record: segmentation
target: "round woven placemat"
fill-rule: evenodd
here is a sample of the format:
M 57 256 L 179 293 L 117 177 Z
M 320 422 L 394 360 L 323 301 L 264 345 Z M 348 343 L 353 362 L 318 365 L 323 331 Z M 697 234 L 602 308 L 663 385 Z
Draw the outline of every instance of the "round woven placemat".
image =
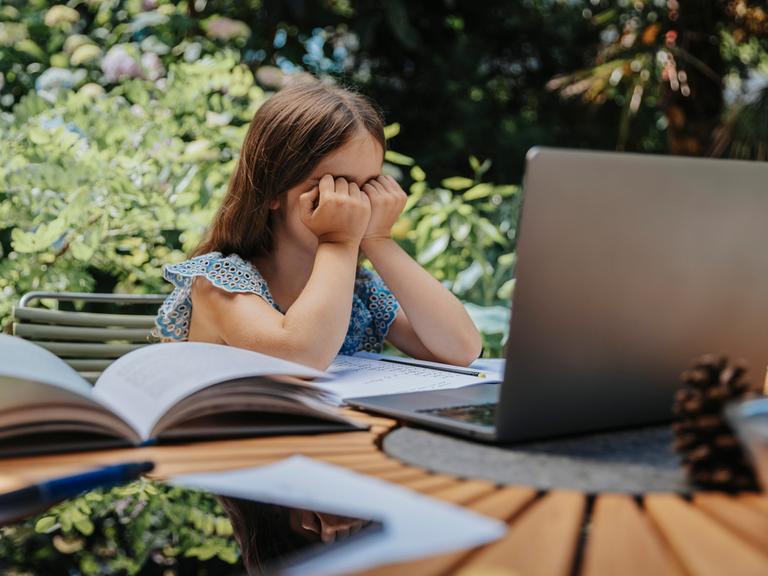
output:
M 401 427 L 387 434 L 383 441 L 383 448 L 386 453 L 407 463 L 439 472 L 509 484 L 526 485 L 542 489 L 572 489 L 590 493 L 617 492 L 640 494 L 648 492 L 665 492 L 688 493 L 691 489 L 677 456 L 671 448 L 672 434 L 670 426 L 656 426 L 636 429 L 503 446 L 494 446 L 410 427 Z

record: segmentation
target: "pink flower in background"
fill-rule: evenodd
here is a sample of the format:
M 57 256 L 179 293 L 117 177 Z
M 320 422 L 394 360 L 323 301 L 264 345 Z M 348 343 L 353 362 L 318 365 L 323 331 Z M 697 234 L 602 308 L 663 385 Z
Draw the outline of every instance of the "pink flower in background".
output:
M 126 49 L 125 45 L 117 44 L 110 49 L 102 60 L 101 67 L 105 75 L 108 82 L 116 82 L 130 78 L 139 78 L 143 77 L 143 73 L 141 65 L 137 58 Z
M 152 52 L 145 52 L 141 58 L 141 64 L 144 70 L 144 77 L 150 80 L 154 81 L 164 76 L 166 71 L 158 55 Z

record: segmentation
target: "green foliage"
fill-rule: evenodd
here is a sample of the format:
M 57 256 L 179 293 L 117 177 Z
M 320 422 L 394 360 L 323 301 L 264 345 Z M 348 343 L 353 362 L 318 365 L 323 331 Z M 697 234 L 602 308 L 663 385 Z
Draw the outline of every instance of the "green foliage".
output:
M 5 152 L 0 163 L 0 246 L 4 257 L 0 262 L 0 317 L 5 317 L 20 294 L 32 289 L 88 290 L 108 290 L 158 292 L 166 289 L 161 277 L 162 264 L 183 259 L 207 226 L 223 194 L 250 119 L 266 95 L 255 84 L 250 70 L 239 63 L 236 53 L 226 52 L 191 63 L 181 62 L 171 66 L 164 86 L 141 79 L 128 80 L 106 94 L 92 96 L 86 91 L 63 93 L 53 104 L 32 93 L 0 119 L 0 134 Z
M 419 263 L 463 300 L 475 304 L 468 307 L 484 336 L 484 347 L 487 355 L 499 356 L 507 327 L 508 304 L 513 288 L 514 256 L 516 226 L 520 204 L 520 188 L 512 185 L 500 185 L 481 181 L 491 165 L 489 159 L 481 163 L 474 157 L 469 157 L 473 177 L 457 176 L 442 179 L 441 186 L 433 187 L 427 182 L 425 171 L 410 161 L 400 163 L 410 167 L 409 196 L 404 213 L 393 229 L 393 235 Z
M 471 151 L 494 161 L 489 178 L 499 182 L 520 182 L 525 152 L 534 145 L 611 148 L 615 140 L 610 129 L 616 122 L 616 109 L 590 111 L 576 102 L 563 102 L 545 86 L 554 75 L 587 66 L 599 38 L 599 32 L 583 14 L 591 0 L 487 0 L 480 2 L 386 0 L 300 1 L 262 0 L 260 9 L 234 8 L 231 17 L 245 20 L 254 32 L 250 41 L 264 57 L 259 63 L 339 76 L 344 83 L 353 83 L 381 104 L 388 116 L 401 122 L 404 129 L 398 141 L 398 151 L 414 158 L 437 181 L 461 172 Z M 268 46 L 258 43 L 262 32 L 279 40 Z M 221 2 L 208 2 L 211 10 L 222 6 Z
M 8 151 L 0 160 L 0 317 L 7 321 L 10 308 L 23 293 L 35 289 L 94 291 L 161 292 L 169 289 L 161 276 L 162 264 L 181 260 L 197 243 L 223 195 L 251 116 L 267 96 L 234 52 L 224 51 L 192 63 L 182 61 L 171 65 L 163 82 L 129 78 L 103 94 L 86 89 L 64 91 L 52 102 L 32 92 L 0 119 L 0 136 Z M 388 149 L 386 156 L 388 169 L 397 173 L 411 193 L 406 212 L 393 232 L 414 257 L 461 298 L 479 305 L 504 304 L 510 293 L 518 190 L 481 181 L 492 164 L 470 157 L 471 176 L 446 177 L 440 186 L 432 186 L 424 170 L 411 158 Z M 500 335 L 486 342 L 487 354 L 500 354 Z M 388 138 L 395 138 L 399 124 L 387 128 Z
M 126 78 L 142 78 L 154 80 L 164 76 L 166 67 L 180 59 L 192 62 L 203 56 L 215 53 L 224 45 L 234 49 L 242 49 L 251 33 L 247 25 L 212 12 L 200 15 L 186 2 L 131 0 L 54 2 L 43 0 L 12 0 L 0 8 L 0 69 L 5 85 L 0 105 L 8 109 L 33 88 L 46 92 L 62 87 L 77 88 L 89 81 L 110 86 Z
M 132 64 L 126 74 L 152 79 L 164 77 L 164 69 L 180 59 L 192 62 L 225 46 L 237 50 L 254 73 L 275 80 L 275 70 L 304 70 L 323 75 L 337 75 L 375 98 L 391 116 L 406 125 L 398 147 L 437 178 L 449 177 L 461 169 L 469 150 L 493 159 L 493 180 L 520 182 L 525 150 L 534 145 L 688 152 L 721 112 L 716 90 L 722 76 L 729 84 L 750 77 L 756 60 L 733 56 L 732 44 L 766 53 L 766 10 L 761 0 L 709 0 L 697 3 L 598 0 L 490 0 L 480 3 L 428 1 L 322 0 L 215 0 L 180 2 L 169 0 L 112 0 L 105 2 L 78 0 L 7 0 L 0 8 L 0 107 L 8 109 L 34 87 L 44 93 L 61 85 L 77 88 L 86 83 L 114 86 L 117 60 Z M 668 128 L 681 118 L 669 105 L 682 103 L 683 123 L 704 124 L 688 133 L 668 137 Z M 581 96 L 565 101 L 558 96 Z
M 72 566 L 71 574 L 93 575 L 118 573 L 132 575 L 151 564 L 168 573 L 175 572 L 181 564 L 188 566 L 197 562 L 214 561 L 218 567 L 217 573 L 241 573 L 233 566 L 240 559 L 230 520 L 213 495 L 141 480 L 109 490 L 95 490 L 55 506 L 43 514 L 15 525 L 0 528 L 0 567 L 13 566 L 16 571 L 28 570 L 35 573 L 59 573 L 63 566 Z

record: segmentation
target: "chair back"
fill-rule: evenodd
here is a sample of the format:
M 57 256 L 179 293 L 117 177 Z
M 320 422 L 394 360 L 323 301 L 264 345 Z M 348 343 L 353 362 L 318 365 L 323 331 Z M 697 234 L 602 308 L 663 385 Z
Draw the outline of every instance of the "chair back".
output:
M 87 380 L 93 383 L 111 362 L 126 353 L 155 341 L 151 333 L 154 326 L 155 315 L 130 313 L 130 305 L 142 304 L 157 307 L 164 301 L 165 295 L 99 294 L 68 292 L 39 292 L 26 293 L 13 310 L 13 334 L 31 341 L 49 350 L 65 361 Z M 36 307 L 32 305 L 43 299 L 111 304 L 112 309 L 118 308 L 119 313 L 105 313 L 70 311 Z

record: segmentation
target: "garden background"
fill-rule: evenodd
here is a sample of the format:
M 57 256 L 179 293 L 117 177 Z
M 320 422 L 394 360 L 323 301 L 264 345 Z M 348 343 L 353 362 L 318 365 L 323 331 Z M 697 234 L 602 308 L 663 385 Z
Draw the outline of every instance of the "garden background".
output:
M 513 285 L 515 232 L 525 151 L 539 145 L 768 160 L 768 11 L 759 0 L 386 0 L 195 0 L 183 3 L 160 0 L 0 0 L 0 325 L 8 330 L 10 309 L 22 293 L 34 289 L 137 292 L 168 291 L 160 273 L 163 264 L 182 260 L 201 236 L 225 190 L 252 113 L 292 74 L 315 74 L 357 89 L 378 101 L 389 123 L 386 171 L 396 176 L 411 196 L 395 232 L 398 241 L 466 303 L 485 336 L 487 354 L 500 355 Z M 146 482 L 71 502 L 15 531 L 0 533 L 0 555 L 45 573 L 56 573 L 57 557 L 75 555 L 83 573 L 135 572 L 146 558 L 161 571 L 199 560 L 231 563 L 237 556 L 228 522 L 215 502 L 190 503 L 172 512 L 190 528 L 179 532 L 163 524 L 167 491 Z M 117 516 L 105 503 L 119 502 Z
M 525 150 L 536 145 L 768 159 L 768 11 L 747 0 L 582 0 L 470 1 L 274 0 L 168 2 L 164 0 L 71 0 L 66 3 L 5 0 L 0 7 L 0 320 L 7 330 L 10 308 L 24 292 L 34 289 L 89 291 L 161 292 L 169 289 L 160 276 L 162 264 L 181 260 L 198 241 L 223 194 L 249 120 L 260 104 L 292 74 L 312 73 L 358 89 L 378 102 L 389 121 L 387 167 L 411 194 L 407 210 L 395 231 L 398 240 L 431 272 L 466 302 L 486 337 L 486 353 L 499 355 L 513 283 L 515 230 Z

